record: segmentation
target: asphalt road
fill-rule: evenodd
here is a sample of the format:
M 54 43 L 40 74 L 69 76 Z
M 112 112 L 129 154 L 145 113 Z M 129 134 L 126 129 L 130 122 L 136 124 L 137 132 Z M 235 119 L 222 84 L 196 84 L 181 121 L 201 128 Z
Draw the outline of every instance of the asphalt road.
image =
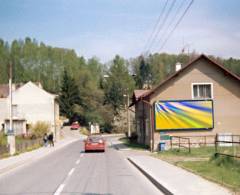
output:
M 37 161 L 10 172 L 7 174 L 0 176 L 0 195 L 49 195 L 47 194 L 55 195 L 106 195 L 149 195 L 162 194 L 153 184 L 125 159 L 122 153 L 109 146 L 104 153 L 83 153 L 83 141 L 77 141 Z

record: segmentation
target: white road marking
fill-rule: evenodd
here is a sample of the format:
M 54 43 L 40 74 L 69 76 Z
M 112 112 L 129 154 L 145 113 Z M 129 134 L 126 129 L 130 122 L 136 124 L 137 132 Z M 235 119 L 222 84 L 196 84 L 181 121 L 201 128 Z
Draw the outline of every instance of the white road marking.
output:
M 70 172 L 69 171 L 68 176 L 71 176 L 72 174 L 75 170 L 75 168 L 72 168 Z
M 81 154 L 80 157 L 83 157 L 84 155 L 85 154 Z
M 60 195 L 63 189 L 70 177 L 73 173 L 75 170 L 75 168 L 73 168 L 69 171 L 68 175 L 63 182 L 58 188 L 54 194 L 55 195 Z M 76 163 L 78 162 L 79 164 L 80 160 L 79 159 Z
M 55 195 L 60 195 L 60 194 L 62 191 L 65 185 L 66 184 L 61 184 L 58 188 L 54 194 Z
M 76 161 L 76 164 L 79 164 L 80 163 L 80 159 Z

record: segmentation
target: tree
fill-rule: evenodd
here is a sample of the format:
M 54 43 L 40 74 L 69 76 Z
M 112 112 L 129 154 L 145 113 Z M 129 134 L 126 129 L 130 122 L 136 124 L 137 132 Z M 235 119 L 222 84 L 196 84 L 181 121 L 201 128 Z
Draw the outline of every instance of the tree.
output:
M 136 71 L 136 75 L 135 79 L 137 87 L 141 89 L 142 89 L 146 84 L 148 88 L 152 83 L 152 73 L 151 68 L 149 64 L 149 63 L 146 62 L 143 56 L 140 56 L 137 61 L 136 67 L 137 66 L 135 69 Z
M 60 110 L 61 114 L 67 117 L 71 122 L 76 115 L 75 108 L 76 106 L 81 104 L 81 100 L 80 100 L 78 87 L 76 84 L 74 79 L 70 76 L 66 70 L 64 70 L 62 82 L 61 89 L 59 97 Z
M 116 115 L 124 104 L 124 97 L 123 95 L 127 93 L 130 94 L 132 93 L 134 86 L 134 81 L 130 74 L 129 73 L 128 68 L 124 59 L 117 55 L 116 55 L 112 63 L 108 72 L 109 77 L 106 80 L 104 85 L 103 85 L 105 93 L 105 103 L 112 105 L 112 106 Z

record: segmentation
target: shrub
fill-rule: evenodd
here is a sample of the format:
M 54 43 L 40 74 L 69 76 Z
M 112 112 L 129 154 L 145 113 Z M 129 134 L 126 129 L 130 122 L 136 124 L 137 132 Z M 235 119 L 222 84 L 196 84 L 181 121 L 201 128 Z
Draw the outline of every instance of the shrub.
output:
M 50 124 L 46 122 L 42 121 L 39 121 L 37 122 L 33 125 L 31 125 L 32 135 L 32 137 L 38 138 L 39 137 L 43 137 L 44 134 L 49 132 L 50 128 Z
M 132 132 L 131 135 L 131 137 L 129 138 L 131 142 L 137 142 L 138 136 L 136 132 Z
M 7 143 L 7 138 L 3 131 L 1 132 L 0 133 L 0 145 L 6 145 Z
M 222 155 L 216 154 L 215 154 L 210 158 L 210 162 L 214 163 L 217 166 L 232 167 L 234 165 L 239 166 L 240 164 L 238 161 L 234 160 L 235 159 L 229 156 Z
M 80 133 L 84 135 L 89 135 L 89 132 L 86 127 L 81 127 L 80 129 Z

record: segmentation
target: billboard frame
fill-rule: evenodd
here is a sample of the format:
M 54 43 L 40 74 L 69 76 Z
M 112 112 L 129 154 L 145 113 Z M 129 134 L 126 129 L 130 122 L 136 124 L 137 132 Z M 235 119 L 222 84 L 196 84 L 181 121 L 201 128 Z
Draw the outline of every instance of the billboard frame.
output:
M 213 99 L 192 99 L 188 100 L 163 100 L 155 101 L 153 104 L 154 110 L 153 108 L 154 116 L 154 130 L 157 131 L 164 131 L 168 132 L 167 131 L 171 132 L 176 131 L 186 131 L 195 130 L 193 131 L 200 130 L 210 130 L 214 129 L 214 106 Z M 204 102 L 205 101 L 210 101 L 212 106 L 212 127 L 210 128 L 184 128 L 168 129 L 156 129 L 156 115 L 155 108 L 156 108 L 155 104 L 159 102 L 164 102 L 162 103 L 167 102 L 198 102 L 200 101 Z

